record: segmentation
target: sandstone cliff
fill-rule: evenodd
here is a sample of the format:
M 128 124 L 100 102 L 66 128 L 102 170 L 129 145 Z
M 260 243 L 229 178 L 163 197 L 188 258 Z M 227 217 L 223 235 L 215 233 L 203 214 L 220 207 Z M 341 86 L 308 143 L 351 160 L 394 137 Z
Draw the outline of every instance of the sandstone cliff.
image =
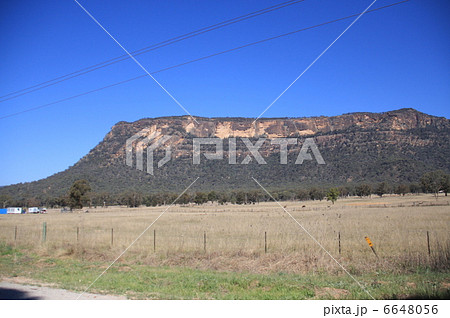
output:
M 450 170 L 450 120 L 421 113 L 413 109 L 402 109 L 383 113 L 354 113 L 331 117 L 291 118 L 263 118 L 253 123 L 254 119 L 246 118 L 208 118 L 196 117 L 197 124 L 188 116 L 152 118 L 143 119 L 133 122 L 118 122 L 100 143 L 71 168 L 42 180 L 0 188 L 0 193 L 27 195 L 59 195 L 67 191 L 73 181 L 80 178 L 88 179 L 95 191 L 117 193 L 129 190 L 147 192 L 180 191 L 196 177 L 201 177 L 195 186 L 202 190 L 219 189 L 256 188 L 251 176 L 255 177 L 269 187 L 278 188 L 300 187 L 313 184 L 334 185 L 359 182 L 416 182 L 424 172 L 436 169 Z M 168 142 L 172 150 L 172 159 L 162 167 L 154 170 L 154 176 L 126 165 L 126 140 L 144 129 L 142 138 L 153 133 L 172 136 Z M 201 165 L 192 165 L 193 137 L 214 137 L 223 139 L 224 160 L 203 160 Z M 319 165 L 313 160 L 297 166 L 295 160 L 305 138 L 313 138 L 325 161 L 326 165 Z M 254 159 L 248 164 L 241 164 L 249 152 L 240 138 L 249 138 L 254 143 L 257 138 L 267 138 L 259 150 L 267 164 L 259 166 Z M 280 165 L 279 147 L 271 144 L 269 140 L 282 137 L 298 138 L 298 144 L 289 146 L 288 165 Z M 228 165 L 229 138 L 236 138 L 237 165 Z M 164 155 L 164 148 L 155 150 L 155 160 L 160 160 Z

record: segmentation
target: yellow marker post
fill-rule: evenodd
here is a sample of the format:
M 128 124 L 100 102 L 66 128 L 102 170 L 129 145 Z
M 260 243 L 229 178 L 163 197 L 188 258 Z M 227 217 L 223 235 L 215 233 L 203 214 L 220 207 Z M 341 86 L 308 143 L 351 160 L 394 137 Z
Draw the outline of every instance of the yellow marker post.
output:
M 373 246 L 373 244 L 369 237 L 366 236 L 365 239 L 367 242 L 372 251 L 378 259 L 378 255 L 377 255 L 375 250 Z

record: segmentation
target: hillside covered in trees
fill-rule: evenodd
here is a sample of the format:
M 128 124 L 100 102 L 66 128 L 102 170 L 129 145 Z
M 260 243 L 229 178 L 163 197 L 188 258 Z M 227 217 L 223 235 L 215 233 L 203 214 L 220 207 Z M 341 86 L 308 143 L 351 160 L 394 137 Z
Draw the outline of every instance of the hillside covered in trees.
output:
M 356 189 L 358 185 L 369 184 L 374 189 L 383 181 L 393 189 L 403 184 L 420 186 L 420 179 L 425 173 L 440 169 L 444 173 L 450 173 L 450 120 L 421 113 L 413 109 L 402 109 L 383 113 L 354 113 L 331 117 L 291 118 L 263 118 L 254 123 L 252 118 L 196 118 L 198 124 L 188 117 L 167 117 L 117 123 L 99 144 L 73 166 L 42 180 L 2 187 L 0 191 L 1 198 L 19 203 L 34 200 L 41 202 L 50 202 L 67 196 L 70 188 L 76 180 L 86 180 L 99 201 L 119 198 L 131 193 L 141 197 L 156 197 L 165 193 L 179 194 L 194 180 L 199 177 L 192 189 L 192 193 L 234 193 L 234 200 L 248 200 L 249 193 L 260 189 L 252 178 L 256 179 L 266 188 L 282 193 L 300 193 L 303 189 L 308 192 L 313 188 L 322 189 L 333 187 Z M 171 137 L 165 145 L 171 148 L 171 159 L 160 168 L 155 164 L 165 156 L 164 147 L 155 148 L 154 157 L 155 166 L 153 175 L 136 169 L 135 147 L 131 158 L 133 166 L 126 165 L 126 140 L 143 130 L 147 132 L 141 138 L 154 134 Z M 213 145 L 201 146 L 200 164 L 193 164 L 193 141 L 195 137 L 210 138 L 219 138 L 224 150 L 222 160 L 206 160 L 204 153 L 213 153 L 215 149 Z M 316 160 L 304 160 L 302 164 L 294 164 L 307 137 L 312 137 L 326 164 L 318 164 Z M 278 138 L 297 138 L 298 143 L 287 146 L 287 164 L 280 164 L 280 146 L 270 142 Z M 259 164 L 243 138 L 254 144 L 262 138 L 266 138 L 258 150 L 266 164 Z M 235 198 L 238 191 L 246 192 L 246 197 Z M 236 157 L 236 164 L 230 164 L 230 156 Z M 143 167 L 148 163 L 144 157 Z

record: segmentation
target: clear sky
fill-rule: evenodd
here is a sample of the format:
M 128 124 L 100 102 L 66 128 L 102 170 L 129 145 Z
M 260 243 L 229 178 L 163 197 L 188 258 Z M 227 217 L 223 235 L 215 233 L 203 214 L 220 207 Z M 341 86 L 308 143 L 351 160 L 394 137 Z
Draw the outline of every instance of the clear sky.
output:
M 446 0 L 412 0 L 406 3 L 364 15 L 265 113 L 263 117 L 294 117 L 332 115 L 361 111 L 379 112 L 408 107 L 437 116 L 450 117 L 450 18 L 450 3 Z M 3 154 L 0 158 L 0 185 L 38 180 L 65 169 L 74 164 L 100 141 L 115 123 L 149 117 L 185 115 L 184 111 L 148 76 L 137 80 L 36 110 L 0 119 L 0 144 Z M 193 115 L 209 117 L 227 116 L 256 117 L 329 45 L 345 30 L 354 18 L 291 35 L 155 74 L 155 78 Z M 79 70 L 125 53 L 73 0 L 46 1 L 0 1 L 0 57 L 0 96 Z M 79 0 L 81 4 L 130 52 L 229 19 L 284 2 L 280 0 L 223 0 L 121 1 Z M 137 60 L 150 72 L 249 43 L 361 12 L 374 0 L 306 0 L 296 4 L 138 56 Z M 130 59 L 79 77 L 0 103 L 0 118 L 144 74 L 143 70 Z M 373 8 L 398 2 L 394 0 L 377 0 Z

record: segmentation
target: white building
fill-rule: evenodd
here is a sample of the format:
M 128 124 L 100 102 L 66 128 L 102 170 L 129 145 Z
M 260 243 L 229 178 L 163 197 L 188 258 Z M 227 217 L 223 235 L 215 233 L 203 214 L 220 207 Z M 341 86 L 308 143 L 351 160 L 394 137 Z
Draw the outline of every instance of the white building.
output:
M 22 208 L 18 207 L 11 207 L 7 208 L 7 214 L 19 214 L 24 213 L 24 210 Z

